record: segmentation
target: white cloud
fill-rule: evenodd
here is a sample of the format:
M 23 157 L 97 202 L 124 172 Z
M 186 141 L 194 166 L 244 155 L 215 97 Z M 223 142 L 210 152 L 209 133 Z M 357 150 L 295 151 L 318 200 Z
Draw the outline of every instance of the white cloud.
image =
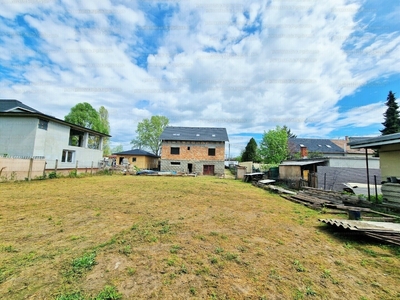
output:
M 174 126 L 211 126 L 226 127 L 229 134 L 259 133 L 279 125 L 286 125 L 299 136 L 327 136 L 339 127 L 361 127 L 380 123 L 382 118 L 382 102 L 366 105 L 360 100 L 360 108 L 342 109 L 341 99 L 369 83 L 400 72 L 399 50 L 400 32 L 366 33 L 355 17 L 362 6 L 362 1 L 349 2 L 342 0 L 325 2 L 317 1 L 250 1 L 194 3 L 190 1 L 165 3 L 165 7 L 175 8 L 170 16 L 164 20 L 164 28 L 157 28 L 156 21 L 159 8 L 150 1 L 146 4 L 130 1 L 116 2 L 106 1 L 82 3 L 70 0 L 61 5 L 54 4 L 17 6 L 0 4 L 1 15 L 8 21 L 0 24 L 0 31 L 17 32 L 21 27 L 13 27 L 16 15 L 24 15 L 23 19 L 40 34 L 34 47 L 25 44 L 22 36 L 11 37 L 0 35 L 0 61 L 17 64 L 25 60 L 27 64 L 22 71 L 15 70 L 15 76 L 33 83 L 48 83 L 40 87 L 45 93 L 28 93 L 15 93 L 28 87 L 19 84 L 1 89 L 8 98 L 16 98 L 44 112 L 63 118 L 72 106 L 80 102 L 90 102 L 94 108 L 104 105 L 109 111 L 113 137 L 120 142 L 124 138 L 130 141 L 133 137 L 137 122 L 156 114 L 168 116 Z M 236 152 L 247 144 L 249 138 L 235 137 Z M 150 104 L 144 108 L 135 106 L 144 99 Z M 148 64 L 146 69 L 135 63 L 141 60 Z M 2 78 L 0 82 L 8 84 L 12 81 Z

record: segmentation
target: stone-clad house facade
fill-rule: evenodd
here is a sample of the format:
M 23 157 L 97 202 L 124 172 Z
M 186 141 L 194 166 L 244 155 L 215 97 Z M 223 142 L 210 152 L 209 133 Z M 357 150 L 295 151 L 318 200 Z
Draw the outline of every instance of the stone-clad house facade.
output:
M 190 127 L 174 127 L 170 126 L 165 128 L 160 138 L 162 140 L 161 161 L 160 171 L 195 173 L 201 175 L 205 175 L 224 174 L 225 142 L 229 141 L 226 128 Z

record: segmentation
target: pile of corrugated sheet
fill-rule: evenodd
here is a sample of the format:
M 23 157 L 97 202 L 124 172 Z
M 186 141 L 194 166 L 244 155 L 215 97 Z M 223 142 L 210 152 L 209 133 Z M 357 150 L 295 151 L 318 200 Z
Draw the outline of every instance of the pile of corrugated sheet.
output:
M 254 185 L 264 189 L 269 189 L 279 193 L 284 198 L 294 202 L 299 203 L 314 209 L 324 209 L 326 213 L 333 214 L 340 213 L 348 214 L 350 220 L 334 219 L 318 219 L 322 222 L 355 233 L 363 234 L 373 238 L 398 245 L 400 245 L 400 223 L 390 223 L 393 221 L 399 221 L 400 217 L 396 215 L 392 215 L 373 210 L 370 202 L 364 200 L 360 200 L 356 195 L 347 194 L 331 191 L 326 191 L 307 187 L 297 193 L 283 189 L 278 189 L 267 181 L 264 182 L 260 181 Z
M 380 222 L 376 222 L 357 220 L 350 220 L 328 219 L 318 219 L 322 222 L 343 229 L 363 234 L 370 237 L 395 244 L 400 245 L 400 223 Z

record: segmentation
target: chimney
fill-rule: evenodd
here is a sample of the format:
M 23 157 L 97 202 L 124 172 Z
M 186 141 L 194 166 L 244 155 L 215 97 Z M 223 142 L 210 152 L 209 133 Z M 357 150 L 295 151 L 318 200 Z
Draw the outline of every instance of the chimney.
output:
M 308 155 L 308 151 L 306 146 L 302 145 L 300 145 L 300 155 L 302 159 L 306 159 Z

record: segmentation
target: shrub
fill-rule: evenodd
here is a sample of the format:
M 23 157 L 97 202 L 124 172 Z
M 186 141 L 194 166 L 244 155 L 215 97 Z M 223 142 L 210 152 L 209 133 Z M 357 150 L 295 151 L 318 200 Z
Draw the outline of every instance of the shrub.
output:
M 48 178 L 51 179 L 58 178 L 59 177 L 55 171 L 52 172 L 51 171 L 48 175 Z

